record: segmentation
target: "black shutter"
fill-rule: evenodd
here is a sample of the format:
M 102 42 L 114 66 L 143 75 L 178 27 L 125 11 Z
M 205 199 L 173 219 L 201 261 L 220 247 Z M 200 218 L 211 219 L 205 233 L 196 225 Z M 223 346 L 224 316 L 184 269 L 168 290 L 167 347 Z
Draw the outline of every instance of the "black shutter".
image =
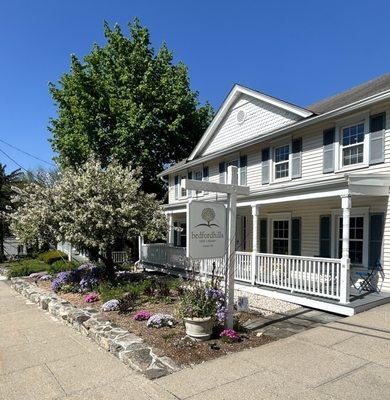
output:
M 329 128 L 331 129 L 324 130 L 323 133 L 323 172 L 326 173 L 333 172 L 334 170 L 335 154 L 334 148 L 335 134 L 335 128 Z
M 297 138 L 292 141 L 292 162 L 291 175 L 292 179 L 300 178 L 302 175 L 302 166 L 301 168 L 302 160 L 302 138 Z
M 240 170 L 240 185 L 246 186 L 247 184 L 247 156 L 245 155 L 241 155 L 243 156 L 240 156 L 239 166 Z
M 292 218 L 291 223 L 291 254 L 293 255 L 300 256 L 301 254 L 301 219 L 299 218 Z
M 268 184 L 270 181 L 270 148 L 266 148 L 262 150 L 262 184 Z
M 209 168 L 208 166 L 204 166 L 203 169 L 203 180 L 205 181 L 209 181 Z M 204 191 L 204 194 L 207 195 L 208 193 L 208 191 Z
M 320 219 L 320 257 L 330 258 L 331 248 L 331 217 L 329 216 L 321 216 Z
M 174 181 L 175 197 L 176 200 L 178 200 L 179 196 L 179 176 L 175 176 Z
M 382 245 L 384 226 L 384 214 L 371 214 L 370 217 L 369 253 L 369 263 L 368 268 L 372 269 L 376 266 L 377 262 L 381 262 L 382 250 Z
M 188 180 L 191 180 L 192 178 L 192 172 L 188 172 L 187 176 Z M 187 190 L 187 193 L 188 197 L 192 197 L 192 190 Z
M 384 134 L 386 119 L 386 113 L 380 113 L 370 117 L 370 132 L 369 163 L 372 164 L 376 164 L 384 162 Z
M 225 183 L 225 175 L 226 167 L 225 162 L 221 162 L 220 164 L 219 162 L 219 183 Z
M 267 219 L 260 219 L 259 223 L 260 227 L 260 252 L 263 253 L 267 253 Z

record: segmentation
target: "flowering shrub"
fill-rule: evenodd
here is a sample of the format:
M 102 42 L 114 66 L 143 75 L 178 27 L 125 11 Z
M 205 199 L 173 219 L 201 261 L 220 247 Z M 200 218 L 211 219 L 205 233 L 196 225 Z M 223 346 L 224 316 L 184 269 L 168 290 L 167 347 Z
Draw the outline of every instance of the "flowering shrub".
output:
M 152 314 L 150 312 L 142 310 L 142 311 L 137 312 L 133 317 L 133 320 L 141 321 L 144 320 L 148 320 L 151 316 Z
M 173 326 L 175 322 L 173 316 L 166 314 L 157 314 L 153 315 L 148 319 L 147 324 L 148 327 L 152 327 L 159 328 L 167 326 L 167 327 L 171 327 Z
M 84 301 L 88 303 L 90 303 L 95 302 L 99 300 L 99 296 L 98 294 L 93 292 L 93 293 L 88 294 L 90 295 L 85 296 Z
M 99 284 L 99 280 L 97 278 L 89 277 L 85 277 L 81 279 L 79 284 L 80 288 L 80 292 L 85 292 L 89 291 L 93 289 Z
M 103 304 L 101 308 L 102 308 L 102 311 L 106 312 L 111 311 L 115 311 L 119 309 L 119 301 L 116 299 L 112 299 Z
M 224 329 L 220 334 L 221 339 L 225 342 L 231 343 L 238 342 L 240 339 L 240 335 L 233 329 Z
M 47 281 L 52 279 L 52 275 L 48 274 L 44 274 L 46 275 L 42 275 L 39 279 L 41 281 Z
M 178 313 L 184 318 L 197 318 L 216 317 L 218 321 L 222 322 L 226 318 L 226 313 L 224 293 L 218 286 L 218 281 L 213 285 L 207 282 L 206 283 L 200 282 L 194 282 L 193 284 L 184 288 L 183 293 L 180 298 L 179 308 Z
M 57 279 L 63 284 L 77 283 L 78 277 L 75 271 L 65 271 L 63 272 L 59 272 L 57 275 Z

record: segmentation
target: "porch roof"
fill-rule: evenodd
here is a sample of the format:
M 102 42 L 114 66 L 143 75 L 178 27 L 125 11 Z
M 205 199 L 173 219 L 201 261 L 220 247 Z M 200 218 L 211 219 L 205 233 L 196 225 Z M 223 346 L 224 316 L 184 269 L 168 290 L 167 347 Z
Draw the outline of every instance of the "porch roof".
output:
M 239 196 L 237 203 L 237 207 L 241 207 L 304 200 L 341 196 L 389 196 L 390 174 L 381 174 L 347 173 L 337 177 L 327 178 L 321 178 L 315 181 L 303 180 L 300 182 L 291 181 L 285 184 L 279 184 L 276 186 L 268 185 L 260 190 L 253 192 L 248 196 Z M 165 205 L 165 211 L 171 213 L 182 213 L 186 212 L 186 203 L 175 203 Z M 218 201 L 223 203 L 226 202 L 222 199 Z M 207 201 L 214 201 L 211 199 L 204 199 Z

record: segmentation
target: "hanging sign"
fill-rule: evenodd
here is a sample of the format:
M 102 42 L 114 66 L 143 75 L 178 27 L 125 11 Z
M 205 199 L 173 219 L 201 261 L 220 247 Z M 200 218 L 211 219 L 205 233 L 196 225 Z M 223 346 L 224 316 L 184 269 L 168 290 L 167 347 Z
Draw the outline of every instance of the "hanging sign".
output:
M 226 234 L 226 209 L 223 204 L 200 201 L 192 201 L 187 204 L 187 257 L 195 259 L 216 258 L 223 257 L 226 253 L 227 249 Z

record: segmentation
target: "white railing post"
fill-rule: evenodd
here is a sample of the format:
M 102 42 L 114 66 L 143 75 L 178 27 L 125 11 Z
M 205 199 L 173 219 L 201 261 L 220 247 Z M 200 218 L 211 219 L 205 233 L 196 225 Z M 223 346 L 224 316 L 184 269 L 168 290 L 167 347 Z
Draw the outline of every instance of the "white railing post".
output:
M 167 244 L 172 245 L 174 244 L 174 231 L 173 218 L 173 214 L 171 213 L 167 213 L 168 221 L 168 229 Z
M 351 195 L 346 195 L 341 197 L 342 203 L 342 215 L 343 219 L 342 234 L 342 256 L 341 260 L 340 283 L 340 303 L 349 303 L 350 291 L 350 265 L 349 250 L 350 228 Z
M 142 252 L 143 242 L 143 238 L 142 236 L 138 236 L 138 242 L 139 258 L 138 256 L 140 263 L 142 260 Z
M 258 251 L 258 232 L 259 230 L 258 226 L 259 214 L 259 208 L 257 205 L 253 205 L 252 208 L 252 249 L 251 270 L 251 281 L 252 285 L 255 285 L 256 279 L 256 254 Z

